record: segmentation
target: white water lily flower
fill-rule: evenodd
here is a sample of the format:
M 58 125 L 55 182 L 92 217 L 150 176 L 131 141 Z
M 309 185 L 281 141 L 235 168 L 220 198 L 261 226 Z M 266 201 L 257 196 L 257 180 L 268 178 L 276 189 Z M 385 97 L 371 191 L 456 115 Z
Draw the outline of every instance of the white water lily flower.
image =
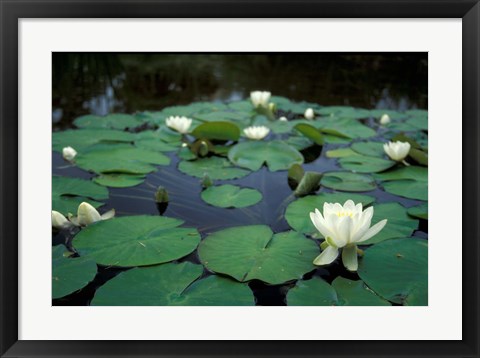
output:
M 314 119 L 315 115 L 313 110 L 312 108 L 308 108 L 305 110 L 304 117 L 309 120 L 310 120 Z
M 362 203 L 356 204 L 351 200 L 347 200 L 343 206 L 338 203 L 325 203 L 323 209 L 323 216 L 318 209 L 310 213 L 310 218 L 316 228 L 325 238 L 328 245 L 316 259 L 312 262 L 316 265 L 325 265 L 329 264 L 335 260 L 339 253 L 339 249 L 342 249 L 342 260 L 345 267 L 352 272 L 358 270 L 357 244 L 369 239 L 381 231 L 388 221 L 385 219 L 370 227 L 374 211 L 373 206 L 363 210 Z
M 79 206 L 77 212 L 77 217 L 70 218 L 71 222 L 78 226 L 86 226 L 98 221 L 102 220 L 106 220 L 114 217 L 115 213 L 114 208 L 102 215 L 90 204 L 86 202 L 82 202 Z
M 251 126 L 244 129 L 244 133 L 249 139 L 260 140 L 267 136 L 270 131 L 270 129 L 264 126 Z
M 75 157 L 77 155 L 77 151 L 71 147 L 70 146 L 62 148 L 62 152 L 63 158 L 67 160 L 68 161 L 72 161 Z
M 269 108 L 269 101 L 271 96 L 271 92 L 265 91 L 254 91 L 250 93 L 250 98 L 254 107 L 256 108 L 260 107 Z
M 53 210 L 51 214 L 52 222 L 52 227 L 53 227 L 59 230 L 66 228 L 71 225 L 71 224 L 64 215 L 57 211 L 55 211 Z
M 192 123 L 192 119 L 182 116 L 172 116 L 167 118 L 165 124 L 169 127 L 182 134 L 187 134 Z
M 283 121 L 286 122 L 289 120 L 284 116 L 283 116 L 279 118 L 279 121 Z
M 387 114 L 383 114 L 380 119 L 380 124 L 383 125 L 389 124 L 391 121 L 390 116 Z
M 386 154 L 393 160 L 397 161 L 401 161 L 405 159 L 409 153 L 411 147 L 410 143 L 406 142 L 397 141 L 395 142 L 391 142 L 385 143 L 383 147 Z

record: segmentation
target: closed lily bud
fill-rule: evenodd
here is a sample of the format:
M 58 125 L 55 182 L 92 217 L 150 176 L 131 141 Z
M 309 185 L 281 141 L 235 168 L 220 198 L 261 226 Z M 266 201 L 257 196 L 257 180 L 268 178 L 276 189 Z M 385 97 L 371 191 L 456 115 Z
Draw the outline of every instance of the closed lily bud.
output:
M 205 173 L 202 179 L 202 181 L 201 183 L 203 188 L 207 188 L 213 185 L 213 182 L 209 175 Z
M 380 124 L 382 125 L 386 125 L 390 123 L 391 121 L 391 120 L 388 114 L 383 114 L 380 119 Z
M 63 158 L 67 160 L 68 161 L 72 161 L 75 157 L 77 154 L 77 152 L 72 147 L 68 146 L 63 148 L 62 151 Z
M 198 149 L 198 153 L 200 157 L 204 157 L 209 153 L 209 149 L 208 145 L 205 141 L 201 141 L 199 146 Z
M 162 186 L 159 186 L 155 194 L 155 201 L 158 203 L 165 203 L 169 201 L 169 198 L 167 190 Z
M 279 121 L 286 122 L 289 120 L 284 116 L 283 116 L 279 118 Z
M 411 147 L 410 143 L 406 142 L 397 141 L 395 142 L 389 142 L 384 144 L 384 150 L 385 152 L 392 160 L 399 161 L 399 162 L 405 159 L 408 155 Z
M 192 123 L 192 119 L 182 116 L 172 116 L 167 118 L 165 122 L 168 127 L 182 134 L 187 134 Z
M 64 215 L 57 211 L 52 211 L 51 217 L 52 219 L 52 227 L 53 227 L 60 230 L 69 226 L 71 224 L 70 223 Z
M 272 103 L 272 102 L 268 104 L 268 108 L 271 112 L 275 112 L 276 111 L 276 107 L 275 103 Z
M 77 221 L 80 226 L 86 226 L 98 221 L 102 220 L 102 218 L 99 212 L 90 204 L 86 202 L 82 202 L 79 206 L 77 212 Z
M 304 114 L 304 117 L 309 120 L 310 120 L 314 119 L 315 115 L 313 109 L 311 108 L 307 108 Z
M 260 107 L 267 108 L 269 107 L 269 101 L 271 96 L 271 92 L 265 91 L 254 91 L 250 93 L 250 98 L 253 105 L 256 108 Z

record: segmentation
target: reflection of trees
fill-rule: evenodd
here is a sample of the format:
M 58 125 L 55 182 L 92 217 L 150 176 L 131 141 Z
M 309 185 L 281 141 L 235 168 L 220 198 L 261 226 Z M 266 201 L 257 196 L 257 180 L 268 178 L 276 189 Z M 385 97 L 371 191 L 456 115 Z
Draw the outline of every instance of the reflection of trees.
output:
M 142 54 L 80 53 L 54 53 L 53 58 L 53 107 L 62 108 L 64 120 L 68 121 L 89 110 L 82 107 L 84 102 L 96 96 L 104 94 L 108 86 L 114 93 L 116 110 L 130 111 L 150 109 L 154 110 L 177 104 L 186 104 L 196 100 L 228 99 L 234 91 L 246 97 L 252 89 L 268 89 L 276 95 L 328 105 L 351 105 L 363 107 L 373 107 L 386 92 L 392 98 L 407 97 L 420 107 L 427 107 L 427 54 L 379 54 L 292 53 L 288 54 L 162 54 L 146 53 Z

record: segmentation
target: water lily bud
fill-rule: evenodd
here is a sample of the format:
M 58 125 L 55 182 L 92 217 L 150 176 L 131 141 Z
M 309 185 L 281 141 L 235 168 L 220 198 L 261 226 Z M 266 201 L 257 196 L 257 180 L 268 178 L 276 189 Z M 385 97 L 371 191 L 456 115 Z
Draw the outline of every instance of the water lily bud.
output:
M 77 221 L 80 226 L 86 226 L 98 221 L 102 220 L 102 218 L 98 211 L 91 205 L 90 204 L 86 202 L 82 202 L 79 206 L 77 212 Z
M 169 198 L 167 190 L 162 186 L 159 186 L 155 194 L 155 201 L 158 203 L 165 203 L 169 201 Z
M 198 152 L 199 156 L 204 157 L 209 153 L 209 147 L 207 143 L 206 142 L 202 140 L 199 145 L 198 150 Z
M 388 114 L 383 114 L 380 119 L 380 124 L 382 125 L 386 125 L 390 123 L 391 121 L 391 120 Z
M 391 142 L 385 143 L 383 147 L 386 154 L 393 160 L 397 161 L 401 161 L 406 158 L 409 153 L 411 147 L 410 143 L 406 142 L 397 141 L 395 142 Z
M 182 116 L 172 116 L 167 118 L 165 122 L 168 127 L 182 134 L 187 134 L 192 123 L 192 119 Z
M 271 92 L 265 91 L 254 91 L 250 93 L 250 98 L 253 105 L 256 108 L 260 107 L 267 108 L 269 107 L 269 101 L 271 96 Z
M 68 146 L 63 148 L 62 151 L 63 158 L 67 160 L 68 161 L 72 161 L 75 157 L 77 155 L 77 151 L 75 151 L 72 147 Z
M 276 110 L 276 104 L 271 102 L 271 103 L 268 104 L 268 108 L 271 112 L 275 112 Z
M 260 140 L 267 136 L 270 131 L 270 129 L 264 126 L 251 126 L 244 129 L 244 133 L 249 139 Z
M 304 117 L 309 120 L 310 120 L 314 119 L 315 115 L 313 109 L 311 108 L 307 108 L 304 114 Z
M 64 215 L 57 211 L 52 211 L 51 215 L 52 221 L 52 227 L 53 227 L 60 230 L 61 229 L 68 227 L 70 224 L 70 223 Z
M 287 122 L 289 120 L 284 116 L 283 116 L 279 118 L 279 121 Z
M 213 185 L 213 182 L 209 175 L 205 173 L 202 179 L 202 181 L 201 183 L 203 188 L 207 188 Z

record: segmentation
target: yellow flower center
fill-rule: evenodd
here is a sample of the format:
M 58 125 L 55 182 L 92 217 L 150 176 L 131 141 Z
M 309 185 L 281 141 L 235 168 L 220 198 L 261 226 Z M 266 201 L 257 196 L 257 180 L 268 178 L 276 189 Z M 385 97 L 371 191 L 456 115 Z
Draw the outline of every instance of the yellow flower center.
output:
M 353 213 L 352 212 L 348 212 L 344 211 L 342 212 L 338 212 L 335 214 L 339 217 L 343 217 L 348 216 L 352 218 L 353 217 Z

